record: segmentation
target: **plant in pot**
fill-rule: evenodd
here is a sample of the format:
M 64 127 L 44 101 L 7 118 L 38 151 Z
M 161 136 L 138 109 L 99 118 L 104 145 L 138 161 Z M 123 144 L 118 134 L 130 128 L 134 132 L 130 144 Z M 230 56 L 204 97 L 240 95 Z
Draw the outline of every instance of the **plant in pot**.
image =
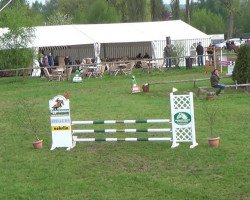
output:
M 17 113 L 16 111 L 18 123 L 20 127 L 20 130 L 22 130 L 25 132 L 30 134 L 31 132 L 34 136 L 34 139 L 32 143 L 34 148 L 36 149 L 40 149 L 43 148 L 43 140 L 38 137 L 39 127 L 39 120 L 37 119 L 38 113 L 34 111 L 35 105 L 27 99 L 21 99 L 20 101 L 19 99 L 16 105 L 17 105 Z
M 206 99 L 209 100 L 213 100 L 215 97 L 215 93 L 213 92 L 207 92 L 207 94 Z
M 213 130 L 214 132 L 214 125 L 216 121 L 217 113 L 219 113 L 219 108 L 216 103 L 217 102 L 207 102 L 203 104 L 204 112 L 204 113 L 206 117 L 206 120 L 209 126 L 209 129 L 210 135 L 208 139 L 208 142 L 211 147 L 218 147 L 220 142 L 220 137 L 214 135 Z

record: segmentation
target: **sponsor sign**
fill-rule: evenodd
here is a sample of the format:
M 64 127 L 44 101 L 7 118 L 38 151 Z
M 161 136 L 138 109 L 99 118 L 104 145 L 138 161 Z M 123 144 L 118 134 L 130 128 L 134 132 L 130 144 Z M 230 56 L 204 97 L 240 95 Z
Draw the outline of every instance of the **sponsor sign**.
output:
M 141 90 L 139 86 L 132 86 L 132 90 L 131 88 L 132 93 L 136 93 L 141 92 Z
M 51 130 L 54 131 L 67 131 L 71 130 L 71 127 L 69 126 L 51 126 Z
M 52 150 L 58 147 L 68 147 L 68 148 L 72 146 L 71 122 L 70 116 L 69 101 L 69 100 L 64 97 L 65 96 L 58 95 L 49 101 L 49 110 L 51 125 L 52 141 L 52 145 L 51 150 Z
M 174 122 L 179 125 L 186 125 L 190 123 L 191 121 L 191 115 L 189 113 L 185 112 L 179 112 L 175 114 L 174 117 Z
M 53 115 L 69 115 L 69 109 L 62 109 L 58 110 L 50 110 L 50 114 Z
M 51 117 L 51 125 L 58 124 L 70 124 L 71 122 L 69 117 L 65 118 L 67 117 Z
M 232 75 L 234 69 L 235 63 L 236 62 L 230 61 L 230 64 L 228 66 L 228 70 L 227 75 Z

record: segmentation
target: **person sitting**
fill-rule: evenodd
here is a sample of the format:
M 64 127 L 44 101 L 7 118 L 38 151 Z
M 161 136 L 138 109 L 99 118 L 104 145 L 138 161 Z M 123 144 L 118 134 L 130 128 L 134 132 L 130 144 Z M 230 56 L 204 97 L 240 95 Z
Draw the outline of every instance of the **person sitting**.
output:
M 142 57 L 145 59 L 150 59 L 150 57 L 148 53 L 146 52 L 144 56 Z
M 210 80 L 211 84 L 212 87 L 215 88 L 219 88 L 216 92 L 217 97 L 225 87 L 225 85 L 221 84 L 219 84 L 220 78 L 219 74 L 219 70 L 218 69 L 214 69 L 211 74 Z
M 135 67 L 137 68 L 141 68 L 141 64 L 142 64 L 140 60 L 141 60 L 142 58 L 141 53 L 140 53 L 136 56 L 136 60 L 139 60 L 139 61 L 136 62 Z

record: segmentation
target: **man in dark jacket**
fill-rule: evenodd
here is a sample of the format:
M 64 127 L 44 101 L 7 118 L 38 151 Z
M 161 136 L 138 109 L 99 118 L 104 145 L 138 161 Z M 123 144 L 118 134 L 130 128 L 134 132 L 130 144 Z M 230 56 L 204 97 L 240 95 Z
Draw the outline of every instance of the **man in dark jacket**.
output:
M 221 91 L 222 90 L 226 87 L 222 84 L 219 84 L 220 76 L 219 78 L 219 73 L 218 69 L 214 69 L 211 74 L 210 81 L 211 82 L 211 86 L 214 88 L 220 88 L 216 91 L 216 95 L 219 95 Z
M 197 47 L 196 46 L 196 50 L 198 57 L 198 64 L 199 66 L 203 66 L 203 59 L 204 49 L 202 45 L 201 46 L 201 42 L 200 41 Z
M 172 46 L 170 43 L 166 45 L 164 49 L 164 55 L 166 68 L 170 69 L 172 64 L 171 55 L 172 57 Z

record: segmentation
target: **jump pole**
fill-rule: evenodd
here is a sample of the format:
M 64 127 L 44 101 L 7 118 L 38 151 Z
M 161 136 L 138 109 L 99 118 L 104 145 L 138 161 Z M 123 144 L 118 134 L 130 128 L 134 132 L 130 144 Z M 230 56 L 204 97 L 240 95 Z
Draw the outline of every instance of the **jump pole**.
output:
M 171 148 L 179 147 L 179 143 L 186 142 L 191 143 L 190 148 L 193 148 L 199 144 L 196 142 L 193 97 L 193 93 L 191 92 L 187 95 L 175 95 L 170 92 L 171 119 L 157 119 L 135 120 L 104 120 L 82 121 L 72 121 L 70 114 L 70 101 L 63 96 L 59 95 L 55 96 L 53 99 L 49 100 L 49 108 L 51 125 L 52 143 L 51 150 L 60 147 L 66 148 L 69 150 L 76 146 L 77 142 L 116 142 L 123 141 L 128 142 L 153 141 L 164 142 L 168 141 L 172 142 Z M 171 128 L 155 128 L 121 129 L 74 129 L 74 125 L 83 125 L 85 126 L 97 124 L 136 124 L 138 123 L 157 123 L 170 124 Z M 113 137 L 103 138 L 97 138 L 93 137 L 89 138 L 79 138 L 78 135 L 83 134 L 108 133 L 114 134 L 119 132 L 122 133 L 138 133 L 146 132 L 150 133 L 169 134 L 172 136 L 170 137 L 133 137 L 117 138 Z M 61 105 L 57 105 L 59 101 Z

